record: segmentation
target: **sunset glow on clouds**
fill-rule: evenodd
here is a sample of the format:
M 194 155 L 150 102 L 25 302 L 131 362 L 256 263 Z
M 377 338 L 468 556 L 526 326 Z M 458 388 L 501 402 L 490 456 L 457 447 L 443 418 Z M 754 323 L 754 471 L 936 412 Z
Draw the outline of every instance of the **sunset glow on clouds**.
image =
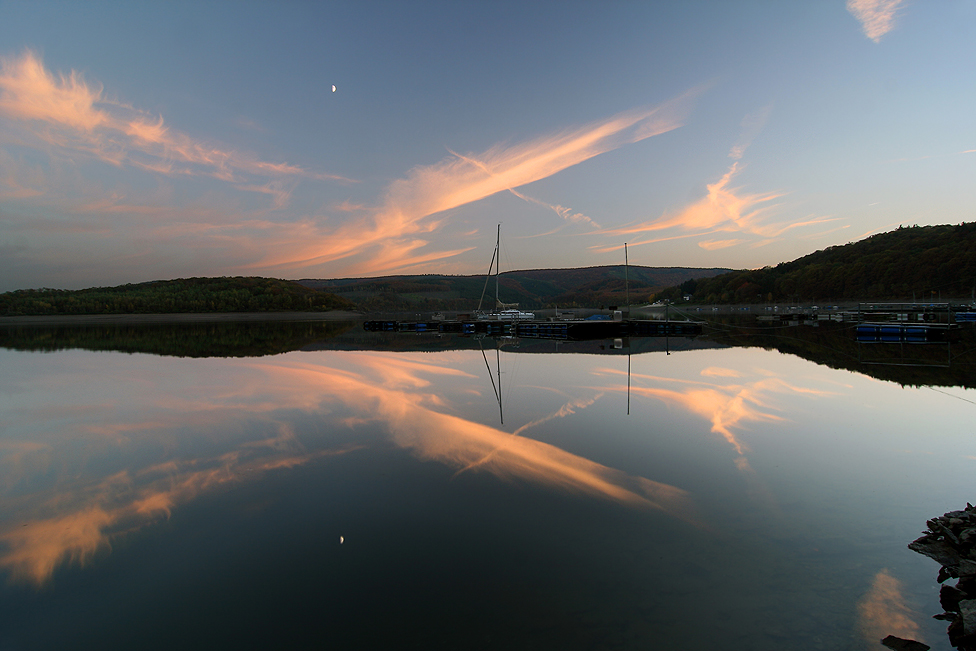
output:
M 704 18 L 693 2 L 664 16 L 654 2 L 629 12 L 622 7 L 588 7 L 554 22 L 532 8 L 484 11 L 485 32 L 449 48 L 427 33 L 449 20 L 426 5 L 391 12 L 363 33 L 333 6 L 295 6 L 279 10 L 295 24 L 335 24 L 331 38 L 306 41 L 273 30 L 244 53 L 206 42 L 185 42 L 174 57 L 170 38 L 117 26 L 142 19 L 138 7 L 113 12 L 114 30 L 78 8 L 65 12 L 75 31 L 36 22 L 37 3 L 10 8 L 0 31 L 6 44 L 0 63 L 0 290 L 44 286 L 71 288 L 197 275 L 258 275 L 331 278 L 404 272 L 482 273 L 498 222 L 510 240 L 528 242 L 515 252 L 521 269 L 619 264 L 624 241 L 638 247 L 634 264 L 743 268 L 773 264 L 900 223 L 956 223 L 967 217 L 973 191 L 961 182 L 971 157 L 949 155 L 973 150 L 976 137 L 969 119 L 976 92 L 953 81 L 973 44 L 942 29 L 936 50 L 919 30 L 925 19 L 964 25 L 963 17 L 933 17 L 934 8 L 888 0 L 851 0 L 830 10 L 793 5 L 776 16 L 748 7 L 725 7 Z M 269 22 L 260 4 L 207 24 L 216 44 Z M 598 30 L 575 48 L 562 67 L 545 63 L 583 25 L 632 24 L 634 33 L 617 34 L 612 48 Z M 501 60 L 485 56 L 514 25 L 533 26 L 534 39 L 517 38 Z M 203 19 L 182 7 L 160 8 L 160 30 Z M 693 57 L 676 45 L 682 42 L 703 44 Z M 114 41 L 112 57 L 90 44 Z M 914 59 L 924 76 L 895 64 Z M 944 187 L 930 188 L 924 178 L 942 178 Z M 890 138 L 890 124 L 904 125 L 897 139 Z M 795 34 L 788 44 L 770 36 L 779 33 Z M 898 21 L 900 39 L 885 38 Z M 939 120 L 918 119 L 937 111 Z
M 56 75 L 48 70 L 35 52 L 28 50 L 18 57 L 0 57 L 0 113 L 15 125 L 14 137 L 20 136 L 27 145 L 33 137 L 49 146 L 58 154 L 67 157 L 90 156 L 113 165 L 129 165 L 160 173 L 178 175 L 204 175 L 231 182 L 239 182 L 250 176 L 289 176 L 348 181 L 339 176 L 306 171 L 294 165 L 261 161 L 252 157 L 208 144 L 165 126 L 162 116 L 153 116 L 117 101 L 107 99 L 102 88 L 89 85 L 78 71 Z
M 902 0 L 847 0 L 847 9 L 861 24 L 865 36 L 878 43 L 883 36 L 893 29 L 896 15 Z
M 781 238 L 795 229 L 819 227 L 835 219 L 824 217 L 800 220 L 784 218 L 784 211 L 777 201 L 786 195 L 778 192 L 760 193 L 745 193 L 741 187 L 731 187 L 731 182 L 741 169 L 736 161 L 717 182 L 706 185 L 707 193 L 703 198 L 690 204 L 677 213 L 642 223 L 602 231 L 602 235 L 614 235 L 628 240 L 631 246 L 636 246 L 661 242 L 671 238 L 653 237 L 654 233 L 665 231 L 685 231 L 684 237 L 708 238 L 698 240 L 698 246 L 708 252 L 745 244 L 761 246 Z M 745 238 L 709 239 L 716 233 L 750 236 Z M 597 251 L 617 251 L 620 246 L 593 246 Z

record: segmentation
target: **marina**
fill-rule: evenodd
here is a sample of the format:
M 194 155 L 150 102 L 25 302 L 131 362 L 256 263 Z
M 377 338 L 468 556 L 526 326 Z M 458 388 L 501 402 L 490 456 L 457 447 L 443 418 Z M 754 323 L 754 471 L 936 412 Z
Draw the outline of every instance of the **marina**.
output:
M 429 333 L 515 337 L 537 339 L 587 340 L 626 337 L 683 336 L 697 336 L 703 332 L 703 323 L 694 321 L 601 319 L 584 319 L 571 321 L 551 320 L 531 320 L 491 321 L 487 320 L 423 321 L 373 320 L 362 323 L 365 331 L 377 331 L 411 333 Z

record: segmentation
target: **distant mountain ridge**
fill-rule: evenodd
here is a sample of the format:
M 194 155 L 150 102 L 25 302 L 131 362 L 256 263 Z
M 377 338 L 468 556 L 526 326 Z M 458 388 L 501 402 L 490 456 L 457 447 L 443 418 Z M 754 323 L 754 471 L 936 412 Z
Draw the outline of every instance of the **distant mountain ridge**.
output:
M 628 292 L 632 303 L 648 302 L 653 294 L 691 279 L 707 278 L 732 271 L 724 268 L 657 267 L 616 265 L 562 269 L 538 269 L 504 272 L 499 275 L 499 300 L 526 308 L 624 305 Z M 308 288 L 332 292 L 355 303 L 364 311 L 392 310 L 475 310 L 484 292 L 483 309 L 494 308 L 494 280 L 483 275 L 456 276 L 433 274 L 387 276 L 371 278 L 321 279 L 303 279 L 295 281 Z

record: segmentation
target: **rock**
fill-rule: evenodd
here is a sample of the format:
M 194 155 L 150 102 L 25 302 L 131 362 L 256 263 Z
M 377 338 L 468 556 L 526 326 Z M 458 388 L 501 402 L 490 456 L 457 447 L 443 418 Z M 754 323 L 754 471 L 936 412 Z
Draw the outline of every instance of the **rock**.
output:
M 943 585 L 940 590 L 940 603 L 943 609 L 948 612 L 958 612 L 959 604 L 960 600 L 964 599 L 968 596 L 956 586 L 947 585 Z
M 956 566 L 962 560 L 958 552 L 949 544 L 943 541 L 938 541 L 932 540 L 928 537 L 924 536 L 907 545 L 909 548 L 934 560 L 938 563 L 944 566 Z
M 925 644 L 914 640 L 903 639 L 890 635 L 880 641 L 883 645 L 895 651 L 926 651 L 932 648 Z
M 962 621 L 963 635 L 968 636 L 976 634 L 976 599 L 959 600 L 958 606 Z
M 965 559 L 961 559 L 958 565 L 958 569 L 957 571 L 960 577 L 968 577 L 976 575 L 976 561 Z

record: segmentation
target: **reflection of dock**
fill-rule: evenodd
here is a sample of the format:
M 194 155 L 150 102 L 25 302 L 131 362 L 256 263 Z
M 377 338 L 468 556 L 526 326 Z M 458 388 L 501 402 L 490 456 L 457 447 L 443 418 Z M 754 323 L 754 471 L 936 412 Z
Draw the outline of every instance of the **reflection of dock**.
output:
M 629 337 L 697 336 L 702 333 L 702 323 L 692 321 L 640 320 L 516 321 L 508 322 L 473 320 L 469 321 L 405 321 L 386 320 L 364 322 L 363 327 L 366 331 L 455 334 L 517 337 L 531 339 L 586 340 Z
M 863 323 L 856 326 L 857 341 L 864 343 L 918 343 L 941 342 L 945 341 L 950 325 L 946 324 L 875 323 Z

